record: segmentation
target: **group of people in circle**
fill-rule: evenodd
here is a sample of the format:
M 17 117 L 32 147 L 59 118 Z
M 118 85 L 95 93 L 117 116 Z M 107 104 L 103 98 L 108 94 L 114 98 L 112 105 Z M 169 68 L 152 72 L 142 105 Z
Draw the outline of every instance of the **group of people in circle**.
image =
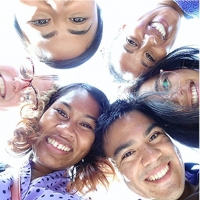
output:
M 171 51 L 177 36 L 182 19 L 199 18 L 199 1 L 165 0 L 159 0 L 154 9 L 144 14 L 132 24 L 123 25 L 121 30 L 113 41 L 108 53 L 107 67 L 109 72 L 118 83 L 122 83 L 124 88 L 122 97 L 111 103 L 103 91 L 87 83 L 72 83 L 65 86 L 59 86 L 59 78 L 58 74 L 50 75 L 35 75 L 35 59 L 51 68 L 58 70 L 64 69 L 63 73 L 67 73 L 68 69 L 78 67 L 92 57 L 97 51 L 101 43 L 103 35 L 103 18 L 101 14 L 101 8 L 95 0 L 46 0 L 42 1 L 22 0 L 11 0 L 14 4 L 13 24 L 26 52 L 26 57 L 13 65 L 0 64 L 0 110 L 10 107 L 20 106 L 20 112 L 21 120 L 16 126 L 6 148 L 9 155 L 22 157 L 28 154 L 28 159 L 17 171 L 17 179 L 15 175 L 16 167 L 5 165 L 0 174 L 0 199 L 51 199 L 92 199 L 92 193 L 98 193 L 98 187 L 102 186 L 109 189 L 110 177 L 114 179 L 120 177 L 125 184 L 132 192 L 134 198 L 145 200 L 149 199 L 164 200 L 194 200 L 199 198 L 199 163 L 184 163 L 180 151 L 173 141 L 177 141 L 190 148 L 199 148 L 199 46 L 183 46 Z

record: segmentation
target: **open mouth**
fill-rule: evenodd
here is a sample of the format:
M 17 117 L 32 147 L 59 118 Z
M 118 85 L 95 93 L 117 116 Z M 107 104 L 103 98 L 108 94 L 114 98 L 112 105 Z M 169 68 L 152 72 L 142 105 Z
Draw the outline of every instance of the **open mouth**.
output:
M 66 151 L 64 152 L 68 152 L 72 149 L 68 147 L 69 146 L 64 145 L 53 139 L 49 138 L 47 138 L 47 142 L 58 149 L 61 150 Z
M 161 23 L 157 22 L 152 22 L 151 25 L 151 27 L 155 29 L 159 32 L 162 37 L 163 40 L 166 40 L 166 31 L 164 27 Z
M 0 76 L 0 94 L 4 99 L 5 95 L 5 84 L 3 79 L 1 75 Z
M 145 180 L 150 181 L 155 181 L 159 179 L 160 179 L 165 176 L 165 174 L 169 171 L 169 167 L 167 164 L 163 169 L 156 173 L 157 174 L 152 175 Z
M 191 103 L 192 101 L 192 106 L 198 106 L 199 102 L 198 94 L 196 86 L 193 81 L 190 85 L 191 87 L 191 92 L 192 96 Z

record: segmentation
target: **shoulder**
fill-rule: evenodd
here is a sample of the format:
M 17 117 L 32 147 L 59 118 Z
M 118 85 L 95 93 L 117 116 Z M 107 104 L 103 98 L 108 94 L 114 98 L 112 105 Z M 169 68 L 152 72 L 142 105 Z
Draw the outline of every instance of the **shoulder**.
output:
M 199 18 L 199 0 L 194 0 L 190 1 L 186 0 L 173 0 L 181 9 L 183 11 L 185 18 L 189 19 L 190 18 Z

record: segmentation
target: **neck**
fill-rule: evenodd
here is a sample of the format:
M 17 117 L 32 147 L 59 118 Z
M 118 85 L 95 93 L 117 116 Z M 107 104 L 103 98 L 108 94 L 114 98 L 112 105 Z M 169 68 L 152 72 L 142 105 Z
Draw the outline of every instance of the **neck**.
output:
M 46 168 L 46 167 L 39 164 L 35 162 L 33 162 L 31 166 L 31 181 L 39 177 L 41 177 L 45 175 L 54 172 L 51 170 Z

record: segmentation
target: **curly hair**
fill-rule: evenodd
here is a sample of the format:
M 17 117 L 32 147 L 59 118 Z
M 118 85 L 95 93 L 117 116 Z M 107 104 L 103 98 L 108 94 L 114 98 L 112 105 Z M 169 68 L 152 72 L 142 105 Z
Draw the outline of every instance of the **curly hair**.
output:
M 45 91 L 43 95 L 37 97 L 38 99 L 38 108 L 34 110 L 35 106 L 35 103 L 25 102 L 21 103 L 20 113 L 21 119 L 21 121 L 17 124 L 17 128 L 14 130 L 13 137 L 9 140 L 8 141 L 8 145 L 6 148 L 7 152 L 13 156 L 18 157 L 24 156 L 25 155 L 32 150 L 32 144 L 37 137 L 39 132 L 39 128 L 38 123 L 41 117 L 44 112 L 45 106 L 48 105 L 50 99 L 53 93 L 54 93 L 58 90 L 58 86 L 53 84 L 52 89 L 51 89 L 46 92 Z
M 22 120 L 19 122 L 18 127 L 14 132 L 13 138 L 9 140 L 9 147 L 11 154 L 13 151 L 15 155 L 22 156 L 26 154 L 32 150 L 32 145 L 39 135 L 40 128 L 38 124 L 40 119 L 42 116 L 54 102 L 71 91 L 76 90 L 80 88 L 86 90 L 94 99 L 98 103 L 100 110 L 100 115 L 108 109 L 110 105 L 109 101 L 104 93 L 99 89 L 84 83 L 74 83 L 60 88 L 56 91 L 55 89 L 47 93 L 39 98 L 38 109 L 36 110 L 32 109 L 34 105 L 27 105 L 23 106 L 21 112 Z M 112 166 L 108 160 L 100 157 L 94 153 L 94 146 L 92 146 L 88 155 L 69 169 L 70 173 L 70 182 L 67 187 L 67 192 L 73 193 L 78 191 L 84 193 L 97 190 L 97 185 L 101 184 L 108 188 L 109 182 L 107 176 L 111 175 L 115 176 L 114 170 Z

